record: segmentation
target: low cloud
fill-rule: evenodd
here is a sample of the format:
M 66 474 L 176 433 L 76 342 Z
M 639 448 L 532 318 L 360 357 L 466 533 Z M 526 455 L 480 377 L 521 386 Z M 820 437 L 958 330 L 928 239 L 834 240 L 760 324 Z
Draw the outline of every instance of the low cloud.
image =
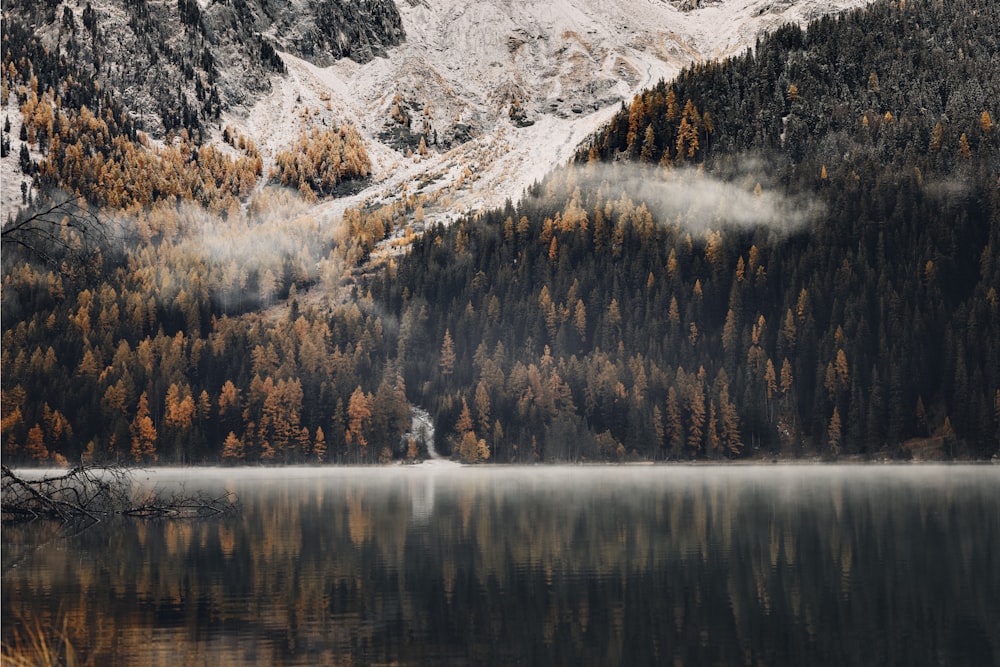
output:
M 121 242 L 127 250 L 131 247 L 143 261 L 151 262 L 159 296 L 165 303 L 173 300 L 182 289 L 205 289 L 226 312 L 275 303 L 289 281 L 319 283 L 331 293 L 339 290 L 344 277 L 344 259 L 336 250 L 344 235 L 345 226 L 341 217 L 323 215 L 293 192 L 271 187 L 257 192 L 239 213 L 223 218 L 192 203 L 154 208 L 142 219 L 120 218 L 115 221 L 121 229 Z M 155 255 L 139 240 L 145 235 L 167 238 L 169 242 L 156 246 Z
M 783 236 L 800 231 L 823 214 L 825 209 L 818 200 L 802 197 L 792 197 L 766 187 L 757 188 L 758 179 L 753 176 L 767 167 L 747 160 L 727 179 L 686 168 L 667 170 L 656 167 L 631 164 L 589 165 L 575 170 L 575 184 L 592 191 L 602 188 L 606 197 L 616 197 L 623 191 L 637 203 L 645 203 L 657 222 L 663 224 L 674 224 L 695 236 L 703 236 L 710 231 L 731 229 L 750 230 L 764 228 Z

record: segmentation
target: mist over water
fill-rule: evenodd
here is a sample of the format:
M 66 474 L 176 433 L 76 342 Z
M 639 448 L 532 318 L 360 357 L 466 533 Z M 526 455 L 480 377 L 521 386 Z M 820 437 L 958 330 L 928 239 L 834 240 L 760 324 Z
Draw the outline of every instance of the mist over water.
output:
M 235 491 L 244 510 L 228 520 L 187 522 L 110 522 L 63 541 L 67 548 L 37 547 L 39 534 L 4 528 L 3 628 L 5 640 L 19 619 L 87 618 L 75 645 L 107 665 L 192 664 L 725 664 L 997 664 L 1000 660 L 1000 582 L 994 556 L 1000 549 L 1000 468 L 993 466 L 443 466 L 423 465 L 349 468 L 153 469 L 138 483 Z

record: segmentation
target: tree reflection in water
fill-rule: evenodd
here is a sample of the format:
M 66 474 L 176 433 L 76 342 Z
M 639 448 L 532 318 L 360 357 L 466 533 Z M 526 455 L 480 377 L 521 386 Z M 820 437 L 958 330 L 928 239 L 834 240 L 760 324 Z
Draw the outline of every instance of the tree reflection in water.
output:
M 538 664 L 1000 664 L 1000 573 L 991 554 L 1000 553 L 1000 470 L 986 465 L 870 468 L 833 466 L 721 467 L 466 468 L 414 467 L 184 472 L 187 483 L 236 491 L 245 508 L 237 517 L 191 522 L 109 522 L 71 538 L 52 540 L 43 527 L 4 527 L 3 634 L 7 642 L 24 622 L 67 629 L 76 648 L 99 664 Z M 182 473 L 159 472 L 163 484 Z

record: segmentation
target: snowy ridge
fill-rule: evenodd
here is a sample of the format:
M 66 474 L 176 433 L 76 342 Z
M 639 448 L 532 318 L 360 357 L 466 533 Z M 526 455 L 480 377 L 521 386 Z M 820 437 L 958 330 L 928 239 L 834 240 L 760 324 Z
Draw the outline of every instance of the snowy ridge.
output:
M 233 83 L 256 77 L 256 92 L 246 88 L 216 127 L 208 128 L 220 146 L 223 127 L 230 126 L 251 138 L 261 150 L 266 174 L 276 152 L 291 145 L 303 130 L 351 122 L 362 132 L 373 164 L 372 182 L 359 194 L 318 204 L 318 218 L 334 225 L 347 207 L 363 202 L 389 201 L 405 193 L 429 196 L 425 209 L 427 222 L 450 221 L 462 215 L 516 201 L 528 186 L 572 157 L 577 147 L 637 92 L 663 79 L 670 79 L 689 63 L 732 55 L 753 44 L 758 34 L 787 22 L 801 23 L 824 14 L 865 5 L 871 0 L 552 0 L 540 3 L 529 0 L 397 0 L 397 7 L 406 37 L 403 43 L 385 50 L 386 55 L 361 64 L 345 58 L 323 68 L 290 53 L 280 53 L 288 72 L 268 75 L 248 70 L 246 62 L 216 54 L 221 81 Z M 391 139 L 401 130 L 392 112 L 401 106 L 410 117 L 412 133 L 436 137 L 426 156 L 408 155 L 410 149 Z M 15 210 L 20 201 L 17 140 L 2 163 L 4 213 Z M 9 107 L 15 135 L 21 120 L 14 104 Z M 113 14 L 118 6 L 111 0 L 100 4 Z
M 365 65 L 344 59 L 324 69 L 283 53 L 288 73 L 273 92 L 244 113 L 226 118 L 262 146 L 265 159 L 292 140 L 304 125 L 345 121 L 355 124 L 365 136 L 373 163 L 373 184 L 358 196 L 321 206 L 332 217 L 356 201 L 393 198 L 406 183 L 411 194 L 419 189 L 417 181 L 433 181 L 419 192 L 448 194 L 427 212 L 429 222 L 517 200 L 526 187 L 572 156 L 576 148 L 640 90 L 675 74 L 692 62 L 732 55 L 753 44 L 758 34 L 789 22 L 802 23 L 826 13 L 862 6 L 870 0 L 723 0 L 684 12 L 667 0 L 554 0 L 542 4 L 525 0 L 408 0 L 398 3 L 407 41 Z M 425 157 L 407 157 L 405 151 L 382 140 L 396 126 L 390 115 L 398 99 L 407 106 L 415 133 L 431 127 L 440 140 Z M 524 110 L 524 123 L 514 123 L 509 110 L 514 101 Z M 308 106 L 311 115 L 303 122 L 302 111 Z M 462 178 L 467 166 L 473 177 Z

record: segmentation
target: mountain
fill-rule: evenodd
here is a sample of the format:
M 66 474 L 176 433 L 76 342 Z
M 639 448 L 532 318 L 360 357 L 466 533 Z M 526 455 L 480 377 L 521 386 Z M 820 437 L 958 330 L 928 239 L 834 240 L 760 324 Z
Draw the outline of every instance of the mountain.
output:
M 728 457 L 746 454 L 919 458 L 930 456 L 989 457 L 1000 440 L 1000 266 L 1000 142 L 993 122 L 1000 97 L 995 4 L 984 0 L 941 3 L 906 1 L 818 20 L 805 31 L 791 24 L 758 41 L 755 50 L 719 63 L 700 63 L 640 94 L 582 148 L 574 167 L 552 173 L 521 202 L 424 235 L 391 275 L 379 276 L 372 290 L 402 322 L 399 349 L 406 380 L 463 458 L 475 461 L 480 438 L 494 459 L 514 461 Z M 403 353 L 431 348 L 439 355 Z
M 75 78 L 93 78 L 135 122 L 137 128 L 156 138 L 185 127 L 202 141 L 220 143 L 226 125 L 236 129 L 260 146 L 266 172 L 277 152 L 293 144 L 303 128 L 302 113 L 308 108 L 314 124 L 350 122 L 361 131 L 373 163 L 372 189 L 353 199 L 394 197 L 405 182 L 430 181 L 454 187 L 468 165 L 475 174 L 475 189 L 466 178 L 443 208 L 427 208 L 430 219 L 450 219 L 459 213 L 502 204 L 571 156 L 578 145 L 642 88 L 671 77 L 690 62 L 730 55 L 750 45 L 761 31 L 864 4 L 865 0 L 777 2 L 773 0 L 725 0 L 682 11 L 682 3 L 659 0 L 458 2 L 453 0 L 335 2 L 331 0 L 231 0 L 227 2 L 90 0 L 87 4 L 14 2 L 4 6 L 5 40 L 16 47 L 33 41 L 62 58 Z M 417 165 L 404 158 L 408 150 L 416 151 L 423 137 L 431 152 Z M 4 198 L 5 211 L 14 205 L 17 188 L 10 188 Z M 344 206 L 334 205 L 331 214 L 337 216 Z
M 5 8 L 3 172 L 2 426 L 4 454 L 20 461 L 383 461 L 420 456 L 425 447 L 409 429 L 411 401 L 433 413 L 441 447 L 469 460 L 511 461 L 746 456 L 989 456 L 996 448 L 998 385 L 996 138 L 996 9 L 987 0 L 896 0 L 815 21 L 806 33 L 794 22 L 758 38 L 754 29 L 821 10 L 825 3 L 709 2 L 400 3 L 398 31 L 387 7 L 351 2 L 353 27 L 296 14 L 297 31 L 320 25 L 323 59 L 284 32 L 292 24 L 260 11 L 243 14 L 240 31 L 270 24 L 265 34 L 198 55 L 209 5 L 177 4 L 190 40 L 152 30 L 142 47 L 97 44 L 102 58 L 128 53 L 173 84 L 154 90 L 134 64 L 82 57 L 98 10 L 149 27 L 176 6 L 146 3 L 91 5 L 83 29 L 75 7 L 56 4 L 33 26 Z
M 404 39 L 400 16 L 392 0 L 368 0 L 362 3 L 343 3 L 332 0 L 231 0 L 220 2 L 133 0 L 117 2 L 93 0 L 81 8 L 79 4 L 12 2 L 4 7 L 5 38 L 17 47 L 32 40 L 74 65 L 82 76 L 93 77 L 121 101 L 143 130 L 159 137 L 165 131 L 182 127 L 193 131 L 216 120 L 221 109 L 248 104 L 272 89 L 270 74 L 284 70 L 278 50 L 325 65 L 346 56 L 365 63 Z
M 299 131 L 301 110 L 308 108 L 331 123 L 347 119 L 361 130 L 373 162 L 373 187 L 358 198 L 394 196 L 405 182 L 433 181 L 437 187 L 451 186 L 449 203 L 436 212 L 428 206 L 429 219 L 451 219 L 458 213 L 501 205 L 508 198 L 517 200 L 526 187 L 571 157 L 577 146 L 641 89 L 673 76 L 689 63 L 731 55 L 753 44 L 759 32 L 865 4 L 864 0 L 776 2 L 772 0 L 724 0 L 687 12 L 664 0 L 558 0 L 542 3 L 519 0 L 499 2 L 462 2 L 455 0 L 408 0 L 398 4 L 406 41 L 367 64 L 343 60 L 323 69 L 296 57 L 283 56 L 289 74 L 276 80 L 276 90 L 249 109 L 223 118 L 259 143 L 266 159 Z M 417 164 L 404 158 L 408 150 L 417 151 L 421 137 L 431 149 Z M 455 165 L 468 166 L 475 176 L 455 188 L 464 171 Z

